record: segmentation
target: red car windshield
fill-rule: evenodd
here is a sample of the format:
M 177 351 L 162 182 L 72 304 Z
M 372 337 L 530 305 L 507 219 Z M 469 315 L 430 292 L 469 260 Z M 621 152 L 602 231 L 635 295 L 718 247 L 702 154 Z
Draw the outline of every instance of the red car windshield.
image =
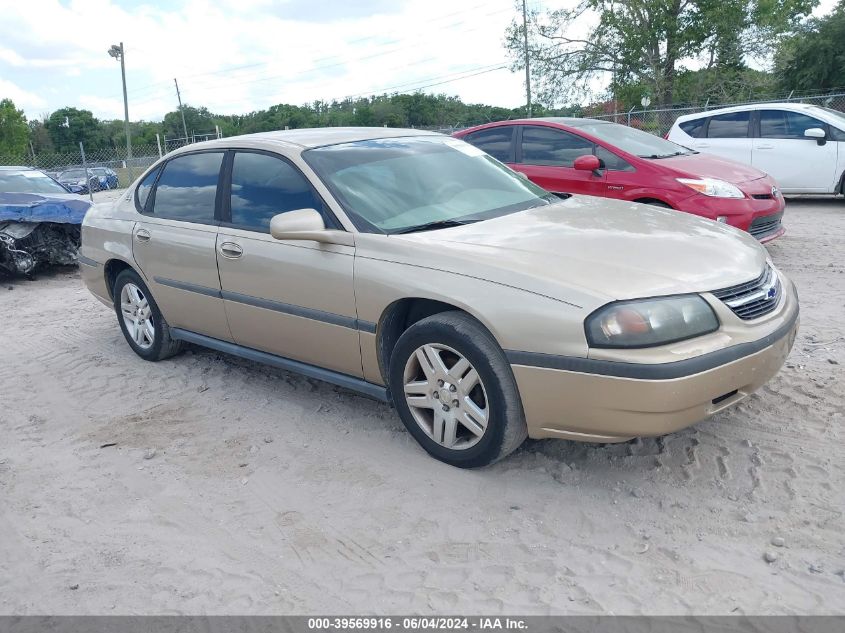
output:
M 577 128 L 621 150 L 645 159 L 659 159 L 696 153 L 694 151 L 672 142 L 651 134 L 628 126 L 598 121 L 578 124 Z

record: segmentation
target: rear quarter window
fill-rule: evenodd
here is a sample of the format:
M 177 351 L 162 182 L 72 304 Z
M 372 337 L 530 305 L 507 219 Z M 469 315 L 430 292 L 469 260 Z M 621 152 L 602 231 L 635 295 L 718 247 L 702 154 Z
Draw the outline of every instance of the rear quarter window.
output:
M 136 207 L 139 212 L 143 213 L 145 209 L 151 191 L 157 177 L 161 169 L 161 166 L 159 166 L 144 177 L 136 189 L 135 197 L 136 199 Z
M 502 162 L 513 162 L 513 154 L 512 141 L 515 128 L 511 126 L 481 130 L 464 136 L 463 140 L 473 145 Z
M 689 136 L 693 138 L 698 138 L 704 127 L 706 121 L 706 117 L 685 121 L 679 124 L 679 128 Z

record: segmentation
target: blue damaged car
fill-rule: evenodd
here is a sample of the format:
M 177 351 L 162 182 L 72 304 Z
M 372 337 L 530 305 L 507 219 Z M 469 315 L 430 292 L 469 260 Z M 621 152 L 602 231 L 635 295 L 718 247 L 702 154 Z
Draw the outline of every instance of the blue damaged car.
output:
M 39 268 L 51 265 L 71 265 L 77 262 L 82 221 L 91 204 L 42 172 L 28 167 L 0 166 L 0 272 L 10 275 L 23 274 L 31 277 Z

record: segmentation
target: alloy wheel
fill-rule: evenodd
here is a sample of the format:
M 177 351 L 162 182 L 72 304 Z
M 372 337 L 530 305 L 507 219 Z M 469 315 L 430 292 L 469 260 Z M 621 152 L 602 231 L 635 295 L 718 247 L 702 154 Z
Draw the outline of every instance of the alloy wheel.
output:
M 155 333 L 150 304 L 143 291 L 136 285 L 130 282 L 125 284 L 121 290 L 120 303 L 121 311 L 128 334 L 135 344 L 142 349 L 149 349 L 153 345 L 155 338 Z
M 451 450 L 464 450 L 476 445 L 483 438 L 490 417 L 489 402 L 486 391 L 477 371 L 464 356 L 452 348 L 441 344 L 426 344 L 416 349 L 407 360 L 403 374 L 404 393 L 406 402 L 414 419 L 427 436 L 440 445 Z

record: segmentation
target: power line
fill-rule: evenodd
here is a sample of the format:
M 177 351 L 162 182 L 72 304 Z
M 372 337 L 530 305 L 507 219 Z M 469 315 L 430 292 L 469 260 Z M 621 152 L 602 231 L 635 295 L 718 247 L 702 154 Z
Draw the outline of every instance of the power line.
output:
M 268 65 L 273 62 L 258 62 L 211 71 L 181 75 L 182 79 L 194 77 L 214 76 Z M 442 29 L 449 29 L 466 24 L 470 21 L 474 22 L 479 17 L 487 17 L 511 11 L 511 7 L 477 15 L 471 20 L 462 20 L 440 27 Z M 489 6 L 489 1 L 477 5 L 437 17 L 420 23 L 421 25 L 428 24 L 456 15 L 470 12 L 478 8 Z M 170 82 L 158 82 L 131 89 L 129 94 L 137 94 L 162 85 L 168 84 Z M 349 61 L 357 61 L 378 56 L 374 55 L 356 59 L 338 62 L 324 66 L 319 66 L 311 70 L 334 67 L 345 64 Z M 382 37 L 378 35 L 371 35 L 346 42 L 345 44 L 349 45 Z M 401 43 L 402 39 L 394 39 L 379 43 L 380 47 Z M 388 54 L 411 47 L 407 46 L 386 51 L 382 54 Z M 331 55 L 315 59 L 315 62 L 332 59 Z M 255 81 L 262 81 L 265 79 L 261 78 Z
M 435 83 L 416 85 L 416 82 L 386 87 L 347 96 L 346 99 L 353 99 L 364 96 L 383 94 L 395 90 L 405 90 L 409 92 L 413 92 L 427 88 L 445 84 L 507 68 L 507 65 L 500 63 L 499 64 L 461 71 L 448 75 L 420 80 L 418 81 L 430 81 L 436 79 L 445 79 Z M 449 80 L 446 78 L 455 76 Z
M 232 88 L 277 80 L 289 80 L 351 63 L 366 61 L 386 56 L 419 45 L 415 43 L 376 52 L 350 59 L 339 60 L 330 64 L 316 65 L 304 70 L 286 74 L 269 76 L 254 73 L 245 76 L 222 77 L 223 82 Z M 499 70 L 506 67 L 502 65 L 484 66 L 445 75 L 441 75 L 378 90 L 359 93 L 365 95 L 399 89 L 418 90 L 454 82 L 463 79 L 464 73 L 471 73 L 467 77 Z M 221 79 L 211 79 L 216 75 L 224 73 L 236 74 L 238 70 L 244 70 L 268 65 L 273 62 L 262 62 L 202 73 L 192 73 L 186 77 L 207 77 L 187 86 L 186 92 L 189 103 L 192 89 L 210 87 L 219 87 Z M 148 98 L 133 102 L 136 107 L 168 98 L 171 93 L 164 88 L 157 88 L 154 84 L 136 89 L 136 93 L 154 89 Z M 260 91 L 242 99 L 241 103 L 250 105 L 274 92 L 270 100 L 282 98 L 277 86 L 272 86 L 268 91 Z M 488 5 L 484 3 L 469 8 L 443 15 L 427 21 L 429 24 Z M 468 20 L 461 20 L 445 25 L 441 29 L 451 29 L 466 25 Z M 481 17 L 492 16 L 514 10 L 510 8 L 483 13 Z M 403 68 L 420 64 L 435 59 L 431 57 L 396 67 Z M 349 41 L 349 44 L 378 38 L 378 35 L 372 35 Z M 478 30 L 486 25 L 481 24 L 461 31 L 462 34 Z M 379 44 L 377 50 L 393 43 L 399 43 L 403 40 L 392 40 Z M 419 84 L 419 82 L 438 80 L 431 84 Z M 317 59 L 331 59 L 329 56 Z
M 399 47 L 350 59 L 346 59 L 328 64 L 318 65 L 302 71 L 271 76 L 261 75 L 251 79 L 237 78 L 224 78 L 223 81 L 227 81 L 234 85 L 249 85 L 281 79 L 288 79 L 305 75 L 346 65 L 350 63 L 368 61 L 393 54 L 400 51 L 416 48 L 419 44 L 408 44 Z M 196 83 L 193 85 L 217 87 L 220 80 L 207 79 Z M 464 34 L 479 30 L 482 26 L 476 26 L 473 28 L 465 29 L 460 32 Z M 485 15 L 492 15 L 511 10 L 507 9 Z M 450 26 L 456 26 L 465 23 L 461 22 Z
M 360 93 L 345 96 L 343 99 L 334 99 L 334 101 L 352 100 L 363 97 L 388 93 L 392 91 L 401 90 L 405 92 L 415 92 L 424 89 L 452 83 L 477 76 L 508 69 L 507 65 L 503 63 L 472 68 L 453 73 L 421 79 L 416 82 L 384 87 Z M 252 104 L 245 100 L 229 105 Z

